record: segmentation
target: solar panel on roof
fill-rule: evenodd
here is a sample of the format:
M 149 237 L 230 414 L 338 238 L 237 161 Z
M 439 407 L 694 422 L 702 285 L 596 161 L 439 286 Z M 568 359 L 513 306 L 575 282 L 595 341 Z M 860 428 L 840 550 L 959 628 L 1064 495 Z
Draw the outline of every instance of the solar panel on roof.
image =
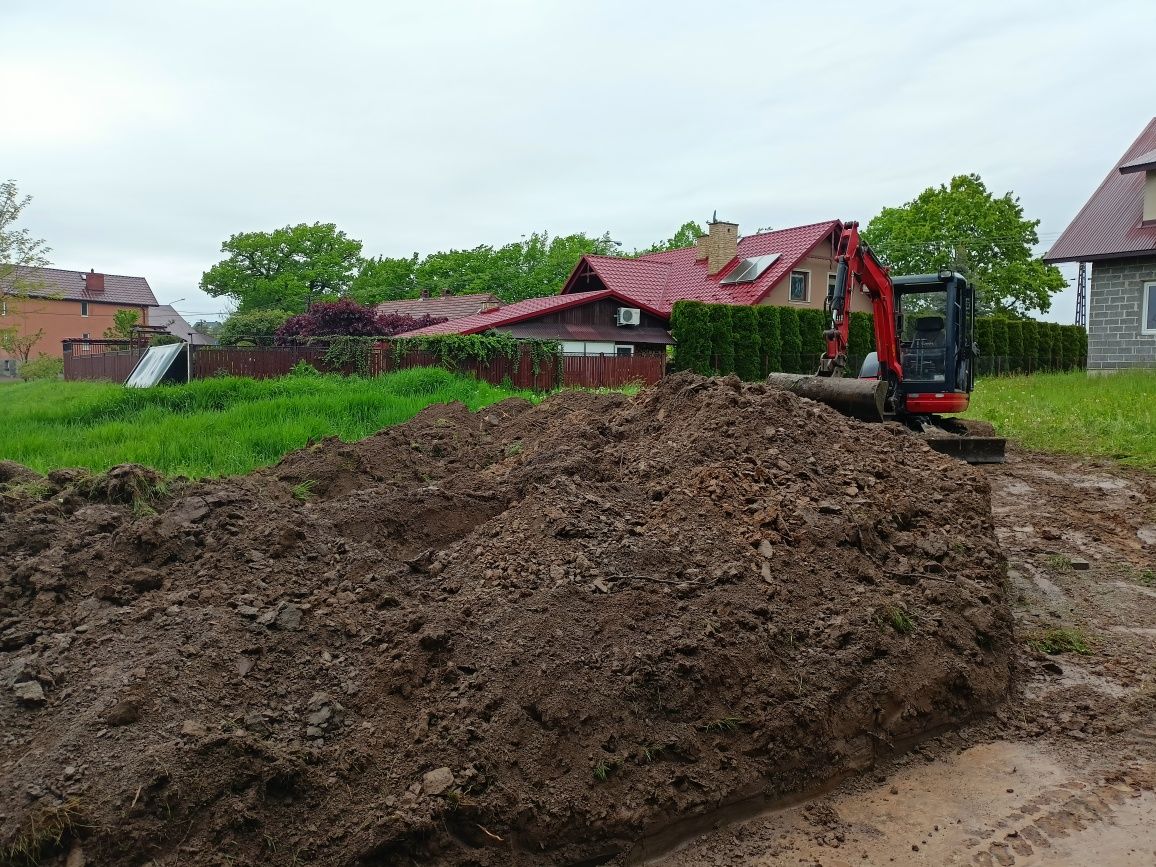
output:
M 720 285 L 734 284 L 752 282 L 764 273 L 779 258 L 779 254 L 775 253 L 743 259 L 729 274 L 720 281 Z

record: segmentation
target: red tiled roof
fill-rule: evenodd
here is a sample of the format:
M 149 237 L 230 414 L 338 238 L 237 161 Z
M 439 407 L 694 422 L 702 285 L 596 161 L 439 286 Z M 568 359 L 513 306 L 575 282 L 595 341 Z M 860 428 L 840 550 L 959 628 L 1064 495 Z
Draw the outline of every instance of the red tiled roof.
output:
M 707 261 L 696 261 L 697 248 L 691 247 L 647 255 L 636 259 L 585 255 L 563 289 L 563 293 L 571 293 L 583 263 L 588 264 L 607 288 L 615 290 L 668 316 L 675 302 L 685 300 L 744 305 L 757 304 L 792 270 L 841 225 L 838 220 L 818 223 L 744 237 L 739 242 L 737 256 L 716 275 L 707 275 Z M 719 282 L 744 259 L 771 254 L 780 255 L 773 265 L 753 282 L 723 285 Z
M 1113 168 L 1088 201 L 1043 258 L 1047 262 L 1091 261 L 1137 254 L 1142 255 L 1156 251 L 1156 225 L 1142 223 L 1145 174 L 1141 169 L 1156 157 L 1156 120 L 1154 117 Z
M 492 310 L 409 332 L 405 336 L 477 333 L 534 318 L 546 313 L 611 297 L 665 319 L 676 301 L 687 300 L 745 305 L 757 304 L 793 269 L 841 225 L 837 219 L 741 238 L 736 258 L 715 275 L 707 275 L 707 261 L 696 261 L 697 247 L 690 247 L 632 258 L 589 255 L 583 256 L 572 272 L 560 295 L 528 299 Z M 743 259 L 776 253 L 780 256 L 767 271 L 750 283 L 720 285 L 720 281 Z M 606 288 L 596 291 L 575 291 L 576 279 L 587 265 L 599 278 Z
M 394 313 L 419 317 L 427 314 L 435 318 L 445 317 L 452 320 L 478 313 L 486 309 L 499 306 L 502 302 L 494 295 L 485 292 L 484 294 L 437 296 L 427 298 L 407 299 L 383 302 L 374 308 L 380 313 Z
M 85 284 L 85 272 L 52 268 L 29 268 L 18 266 L 13 269 L 13 278 L 21 283 L 20 290 L 34 296 L 68 300 L 98 302 L 128 306 L 148 307 L 157 306 L 157 301 L 146 279 L 138 277 L 104 274 L 104 291 L 90 291 Z
M 547 313 L 583 305 L 604 298 L 613 297 L 630 306 L 640 306 L 657 315 L 661 315 L 655 310 L 633 298 L 609 289 L 577 294 L 547 296 L 523 300 L 496 309 L 404 333 L 406 337 L 426 335 L 479 333 L 497 327 L 506 326 Z

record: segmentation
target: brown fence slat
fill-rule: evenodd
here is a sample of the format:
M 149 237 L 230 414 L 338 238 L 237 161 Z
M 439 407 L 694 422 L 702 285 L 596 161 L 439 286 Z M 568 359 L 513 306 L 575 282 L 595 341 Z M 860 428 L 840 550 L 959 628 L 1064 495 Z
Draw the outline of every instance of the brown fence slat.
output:
M 533 354 L 524 348 L 514 360 L 501 354 L 487 360 L 467 360 L 452 368 L 455 372 L 497 385 L 508 384 L 513 388 L 546 391 L 562 386 L 597 388 L 604 387 L 615 388 L 634 383 L 653 384 L 665 374 L 665 356 L 653 354 L 640 354 L 632 356 L 566 356 L 560 360 L 555 356 L 542 358 L 535 372 Z M 303 361 L 323 371 L 332 369 L 325 362 L 326 347 L 317 346 L 234 347 L 196 346 L 193 353 L 192 372 L 194 379 L 223 375 L 259 378 L 285 376 L 298 363 Z M 146 349 L 100 346 L 78 343 L 64 346 L 65 380 L 105 379 L 123 382 Z M 387 344 L 370 351 L 368 373 L 372 376 L 414 367 L 442 367 L 439 357 L 429 351 L 409 350 L 396 358 Z M 354 373 L 354 365 L 336 372 Z

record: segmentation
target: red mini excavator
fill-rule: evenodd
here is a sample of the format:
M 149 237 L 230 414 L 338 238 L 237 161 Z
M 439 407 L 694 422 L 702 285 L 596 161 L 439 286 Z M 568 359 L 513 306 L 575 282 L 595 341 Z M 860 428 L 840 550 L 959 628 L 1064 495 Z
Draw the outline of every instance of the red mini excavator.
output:
M 960 421 L 942 418 L 940 414 L 965 412 L 974 383 L 974 362 L 979 353 L 974 341 L 975 288 L 963 275 L 948 271 L 927 275 L 892 277 L 860 236 L 857 222 L 844 223 L 835 247 L 837 272 L 824 306 L 830 322 L 825 334 L 826 346 L 816 377 L 772 375 L 771 383 L 824 402 L 849 415 L 867 420 L 897 420 L 921 434 L 931 447 L 976 464 L 1003 461 L 1005 441 L 996 437 L 976 436 Z M 849 332 L 852 297 L 858 291 L 870 298 L 874 316 L 875 351 L 866 358 L 857 379 L 844 378 L 848 361 Z

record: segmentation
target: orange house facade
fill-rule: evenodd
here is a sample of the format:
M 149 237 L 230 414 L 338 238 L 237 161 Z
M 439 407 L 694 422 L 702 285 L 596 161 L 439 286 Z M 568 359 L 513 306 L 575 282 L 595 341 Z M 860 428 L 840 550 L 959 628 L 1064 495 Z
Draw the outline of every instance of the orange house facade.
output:
M 17 268 L 8 278 L 6 286 L 0 287 L 0 330 L 13 329 L 20 338 L 41 334 L 31 347 L 28 357 L 33 360 L 41 355 L 58 358 L 63 356 L 62 341 L 68 338 L 102 338 L 106 330 L 113 326 L 115 314 L 123 309 L 137 312 L 139 325 L 148 325 L 149 308 L 158 304 L 146 278 L 49 268 Z M 0 376 L 15 376 L 23 359 L 0 348 Z

